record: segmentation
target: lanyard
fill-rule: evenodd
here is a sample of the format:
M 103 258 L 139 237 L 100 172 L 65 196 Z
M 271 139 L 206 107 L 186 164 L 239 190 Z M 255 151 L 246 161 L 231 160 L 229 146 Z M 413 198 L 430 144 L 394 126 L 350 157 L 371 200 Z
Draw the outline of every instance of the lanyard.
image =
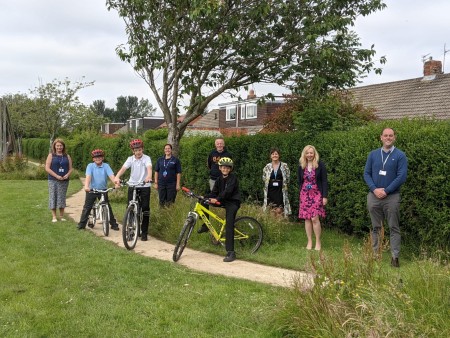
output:
M 276 169 L 273 167 L 274 177 L 275 180 L 277 177 L 277 173 L 280 167 L 280 163 Z
M 166 164 L 166 160 L 165 157 L 163 161 L 164 163 L 163 164 L 165 169 L 166 169 L 172 158 L 173 157 L 170 157 L 167 162 Z
M 382 170 L 384 170 L 385 165 L 390 155 L 391 155 L 395 148 L 395 146 L 393 146 L 391 151 L 389 153 L 385 160 L 383 160 L 383 148 L 380 148 L 381 155 L 382 165 Z

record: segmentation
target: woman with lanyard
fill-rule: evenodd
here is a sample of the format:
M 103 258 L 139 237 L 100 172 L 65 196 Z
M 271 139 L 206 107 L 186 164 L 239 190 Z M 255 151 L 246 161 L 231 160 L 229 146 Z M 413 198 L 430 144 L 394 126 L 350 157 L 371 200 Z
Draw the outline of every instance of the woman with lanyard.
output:
M 60 221 L 67 221 L 64 217 L 64 212 L 66 205 L 66 195 L 69 183 L 69 177 L 73 170 L 71 157 L 66 152 L 66 146 L 62 139 L 55 139 L 51 146 L 52 152 L 48 154 L 45 165 L 45 169 L 48 174 L 49 205 L 49 207 L 52 213 L 52 221 L 53 223 L 57 222 L 57 218 L 56 209 L 59 209 L 60 217 Z
M 178 158 L 174 157 L 172 154 L 172 145 L 167 143 L 164 147 L 164 156 L 160 157 L 157 161 L 155 169 L 155 179 L 154 188 L 158 190 L 160 206 L 167 206 L 175 202 L 177 193 L 180 189 L 181 169 L 181 164 Z
M 287 164 L 280 161 L 280 152 L 278 148 L 272 148 L 270 151 L 271 162 L 266 165 L 263 170 L 263 174 L 262 178 L 264 183 L 264 200 L 263 209 L 266 210 L 267 206 L 278 216 L 284 215 L 286 217 L 291 214 L 291 210 L 288 195 L 288 186 L 290 179 L 290 171 Z

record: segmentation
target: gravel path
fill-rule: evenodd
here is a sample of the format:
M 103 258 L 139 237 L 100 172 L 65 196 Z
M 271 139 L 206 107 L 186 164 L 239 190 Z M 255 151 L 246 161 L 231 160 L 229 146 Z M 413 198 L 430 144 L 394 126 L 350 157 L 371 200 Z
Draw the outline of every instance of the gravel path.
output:
M 223 263 L 222 256 L 201 252 L 186 248 L 180 260 L 174 264 L 182 265 L 194 270 L 206 273 L 226 276 L 250 280 L 282 287 L 292 287 L 294 281 L 301 281 L 308 285 L 312 282 L 311 276 L 303 272 L 280 268 L 273 267 L 239 260 L 229 263 Z M 149 240 L 145 242 L 138 241 L 134 251 L 141 255 L 158 259 L 172 262 L 172 256 L 174 247 L 174 243 L 167 243 L 149 236 Z M 84 202 L 85 192 L 81 190 L 67 199 L 66 215 L 76 221 L 79 220 Z M 109 236 L 105 237 L 100 226 L 97 226 L 93 229 L 86 228 L 86 231 L 92 231 L 98 236 L 115 243 L 120 247 L 124 248 L 121 235 L 121 231 L 110 231 Z

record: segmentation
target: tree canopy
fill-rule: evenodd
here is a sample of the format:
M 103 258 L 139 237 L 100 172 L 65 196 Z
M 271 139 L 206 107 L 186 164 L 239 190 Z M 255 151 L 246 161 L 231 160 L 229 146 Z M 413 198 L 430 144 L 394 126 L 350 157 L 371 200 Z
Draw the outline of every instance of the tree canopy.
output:
M 350 30 L 357 16 L 366 15 L 386 7 L 381 0 L 325 0 L 319 1 L 251 0 L 106 0 L 108 9 L 115 9 L 125 22 L 128 42 L 118 47 L 117 51 L 122 60 L 129 62 L 148 84 L 162 111 L 169 128 L 168 141 L 176 147 L 187 125 L 204 111 L 211 102 L 221 94 L 235 91 L 251 84 L 260 82 L 271 83 L 302 89 L 313 86 L 319 90 L 330 87 L 337 88 L 354 85 L 360 75 L 373 70 L 375 50 L 362 48 L 358 36 Z M 186 115 L 182 122 L 177 122 L 177 116 L 182 110 Z

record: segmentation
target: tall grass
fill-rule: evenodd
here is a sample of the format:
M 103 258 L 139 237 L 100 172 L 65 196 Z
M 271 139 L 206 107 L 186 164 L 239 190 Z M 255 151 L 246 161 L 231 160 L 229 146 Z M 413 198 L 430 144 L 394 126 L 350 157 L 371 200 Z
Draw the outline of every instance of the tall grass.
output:
M 448 262 L 442 262 L 438 257 L 425 259 L 416 259 L 399 269 L 386 269 L 373 255 L 370 242 L 366 241 L 361 250 L 351 250 L 348 245 L 344 245 L 341 256 L 336 258 L 323 254 L 311 256 L 310 271 L 315 274 L 314 287 L 306 292 L 301 282 L 297 283 L 289 296 L 284 299 L 284 303 L 273 320 L 286 337 L 446 337 L 450 336 L 450 325 L 448 319 L 450 315 L 450 270 Z

